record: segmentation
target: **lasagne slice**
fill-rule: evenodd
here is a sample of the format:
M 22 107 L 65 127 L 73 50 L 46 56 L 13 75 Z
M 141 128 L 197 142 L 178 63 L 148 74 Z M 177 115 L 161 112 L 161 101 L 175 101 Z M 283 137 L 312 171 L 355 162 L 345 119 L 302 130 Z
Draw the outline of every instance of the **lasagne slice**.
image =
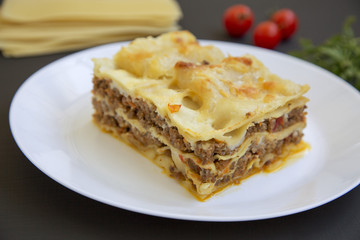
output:
M 246 55 L 239 57 L 226 56 L 215 46 L 201 46 L 193 35 L 186 31 L 163 34 L 156 38 L 152 37 L 137 39 L 119 50 L 112 59 L 94 59 L 93 97 L 92 101 L 95 111 L 93 116 L 94 120 L 101 128 L 114 134 L 137 148 L 193 193 L 199 200 L 204 200 L 228 186 L 237 183 L 253 174 L 275 165 L 292 154 L 299 151 L 302 146 L 301 141 L 306 123 L 306 103 L 308 99 L 303 96 L 309 89 L 309 85 L 302 85 L 283 79 L 272 73 L 254 56 Z

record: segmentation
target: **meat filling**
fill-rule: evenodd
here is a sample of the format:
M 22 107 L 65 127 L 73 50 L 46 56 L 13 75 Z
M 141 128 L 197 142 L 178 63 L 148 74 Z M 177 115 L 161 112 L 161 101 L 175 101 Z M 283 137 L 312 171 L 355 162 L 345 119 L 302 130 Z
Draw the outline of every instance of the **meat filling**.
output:
M 121 108 L 129 119 L 138 119 L 144 128 L 154 127 L 158 133 L 162 135 L 176 148 L 184 152 L 189 153 L 193 152 L 202 162 L 203 165 L 214 161 L 214 155 L 219 155 L 223 156 L 231 154 L 238 149 L 230 149 L 224 142 L 220 142 L 214 139 L 206 141 L 198 141 L 193 148 L 190 143 L 186 141 L 175 126 L 169 126 L 166 119 L 162 117 L 157 113 L 156 108 L 153 104 L 149 104 L 142 100 L 121 94 L 116 88 L 110 88 L 111 80 L 94 78 L 93 81 L 94 84 L 93 93 L 107 99 L 106 104 L 99 105 L 95 99 L 92 101 L 97 113 L 102 112 L 101 114 L 108 113 L 115 116 L 115 110 Z M 289 113 L 277 118 L 266 119 L 265 121 L 255 124 L 247 130 L 246 137 L 250 136 L 257 132 L 267 131 L 270 132 L 277 132 L 294 124 L 301 121 L 305 121 L 305 114 L 304 110 L 307 106 L 303 106 L 294 109 Z
M 198 175 L 201 182 L 204 183 L 213 183 L 218 187 L 224 186 L 231 182 L 234 182 L 248 176 L 264 167 L 272 162 L 276 156 L 282 153 L 283 147 L 285 144 L 292 143 L 296 144 L 300 142 L 303 134 L 296 131 L 289 136 L 282 140 L 272 141 L 266 140 L 260 143 L 253 143 L 248 149 L 246 153 L 235 161 L 231 159 L 227 160 L 215 160 L 216 174 L 209 169 L 203 168 L 197 164 L 190 158 L 186 158 L 185 161 L 190 170 Z M 128 123 L 120 116 L 115 117 L 105 114 L 102 102 L 93 99 L 93 104 L 96 110 L 94 117 L 95 121 L 103 125 L 105 125 L 116 131 L 118 135 L 126 134 L 129 140 L 136 145 L 140 144 L 144 146 L 153 145 L 160 147 L 166 146 L 149 133 L 142 133 Z M 187 178 L 173 165 L 169 168 L 169 171 L 173 177 L 179 180 L 183 181 Z M 250 162 L 256 159 L 260 160 L 257 167 L 248 167 Z M 269 153 L 275 157 L 270 158 L 266 158 L 265 155 L 269 155 Z

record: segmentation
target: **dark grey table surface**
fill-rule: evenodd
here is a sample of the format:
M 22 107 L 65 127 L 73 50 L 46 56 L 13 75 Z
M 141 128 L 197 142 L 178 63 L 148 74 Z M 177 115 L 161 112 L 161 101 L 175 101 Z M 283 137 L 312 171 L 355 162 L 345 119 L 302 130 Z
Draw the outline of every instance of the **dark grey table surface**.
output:
M 17 89 L 30 75 L 45 65 L 70 53 L 63 53 L 44 56 L 15 59 L 6 59 L 0 55 L 0 73 L 2 85 L 0 97 L 0 142 L 0 239 L 144 239 L 152 238 L 157 239 L 277 239 L 360 239 L 360 190 L 359 186 L 340 198 L 317 208 L 293 215 L 271 219 L 243 222 L 199 222 L 169 219 L 145 215 L 113 207 L 85 197 L 64 187 L 48 177 L 34 166 L 22 153 L 14 141 L 10 131 L 8 118 L 10 103 Z M 256 23 L 266 19 L 269 13 L 275 9 L 285 7 L 292 8 L 299 16 L 300 28 L 292 39 L 279 45 L 276 51 L 284 52 L 299 49 L 298 38 L 310 38 L 316 43 L 320 43 L 332 35 L 340 32 L 344 19 L 351 14 L 359 18 L 354 26 L 358 36 L 360 31 L 360 0 L 299 1 L 289 0 L 268 1 L 264 0 L 245 0 L 240 2 L 250 5 L 256 15 Z M 225 34 L 221 20 L 225 8 L 240 1 L 179 0 L 184 16 L 180 23 L 183 28 L 191 31 L 199 38 L 252 44 L 251 33 L 240 39 L 232 39 Z

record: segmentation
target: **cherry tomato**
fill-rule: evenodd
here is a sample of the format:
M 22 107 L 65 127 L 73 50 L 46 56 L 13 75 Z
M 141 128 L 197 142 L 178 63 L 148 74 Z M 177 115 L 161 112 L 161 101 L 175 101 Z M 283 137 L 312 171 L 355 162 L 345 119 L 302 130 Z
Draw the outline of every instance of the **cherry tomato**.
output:
M 239 37 L 245 34 L 249 29 L 252 25 L 254 20 L 254 15 L 252 11 L 248 6 L 244 5 L 236 5 L 229 7 L 225 12 L 223 16 L 223 23 L 229 35 L 233 37 Z
M 280 42 L 282 37 L 281 34 L 280 29 L 276 23 L 269 21 L 265 21 L 258 24 L 254 31 L 253 39 L 256 46 L 271 49 L 275 48 L 279 43 Z
M 272 15 L 271 20 L 274 22 L 279 26 L 282 36 L 283 39 L 287 39 L 293 35 L 297 28 L 298 24 L 298 19 L 296 15 L 292 10 L 288 9 L 284 8 L 286 9 L 281 9 L 277 11 Z

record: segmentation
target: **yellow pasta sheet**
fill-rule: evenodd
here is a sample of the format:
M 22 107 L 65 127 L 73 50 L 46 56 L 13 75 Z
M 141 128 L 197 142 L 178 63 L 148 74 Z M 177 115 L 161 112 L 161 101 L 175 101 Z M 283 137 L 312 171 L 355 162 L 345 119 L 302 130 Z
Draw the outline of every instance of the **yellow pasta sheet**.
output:
M 156 35 L 178 29 L 177 23 L 182 15 L 181 10 L 175 0 L 172 0 L 92 0 L 5 0 L 0 9 L 0 47 L 5 57 L 16 57 L 40 55 L 79 49 L 105 43 L 132 39 L 143 36 Z
M 16 22 L 52 21 L 97 20 L 128 20 L 133 19 L 146 21 L 149 19 L 160 17 L 176 20 L 181 16 L 181 12 L 178 6 L 174 0 L 30 0 L 4 0 L 2 8 L 2 14 L 5 19 Z

